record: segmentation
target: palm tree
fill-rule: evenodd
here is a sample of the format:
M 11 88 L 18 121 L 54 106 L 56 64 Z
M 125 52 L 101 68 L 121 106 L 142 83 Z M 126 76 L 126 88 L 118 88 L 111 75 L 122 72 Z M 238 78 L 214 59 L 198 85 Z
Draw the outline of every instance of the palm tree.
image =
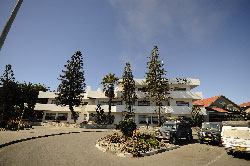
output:
M 109 107 L 108 117 L 109 121 L 109 125 L 110 124 L 112 123 L 111 114 L 111 108 L 112 100 L 115 96 L 114 91 L 114 87 L 116 83 L 117 85 L 119 78 L 115 76 L 115 74 L 110 73 L 104 77 L 103 78 L 101 83 L 103 86 L 103 92 L 105 92 L 105 97 L 106 95 L 109 99 L 108 103 Z

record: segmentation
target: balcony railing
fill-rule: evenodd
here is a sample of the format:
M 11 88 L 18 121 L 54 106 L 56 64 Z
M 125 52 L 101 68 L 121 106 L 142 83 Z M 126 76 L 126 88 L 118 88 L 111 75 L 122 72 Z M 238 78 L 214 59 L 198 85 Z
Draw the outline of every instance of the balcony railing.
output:
M 191 107 L 183 106 L 164 106 L 161 108 L 161 112 L 163 113 L 180 114 L 191 114 Z M 133 109 L 134 113 L 145 113 L 143 114 L 152 113 L 157 113 L 158 111 L 158 106 L 134 106 Z M 126 111 L 125 105 L 118 105 L 116 106 L 111 106 L 111 112 L 117 112 L 117 113 Z M 97 105 L 86 105 L 85 110 L 86 111 L 91 112 L 95 112 L 95 108 L 97 108 Z M 108 112 L 108 105 L 104 105 L 100 107 L 105 110 L 104 111 L 104 112 Z

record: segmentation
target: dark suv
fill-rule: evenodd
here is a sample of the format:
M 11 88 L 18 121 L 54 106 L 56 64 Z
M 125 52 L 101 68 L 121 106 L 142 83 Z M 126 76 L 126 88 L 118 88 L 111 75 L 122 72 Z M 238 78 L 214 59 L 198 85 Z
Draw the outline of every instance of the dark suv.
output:
M 172 123 L 168 122 L 163 123 L 163 124 L 159 130 L 155 131 L 155 133 L 156 137 L 160 138 L 164 138 L 169 139 L 169 142 L 173 144 L 176 144 L 180 138 L 185 138 L 189 141 L 191 141 L 193 139 L 192 135 L 192 131 L 190 123 L 185 121 L 180 121 L 182 122 L 176 122 Z
M 204 122 L 203 124 L 202 122 L 202 127 L 200 132 L 198 132 L 198 139 L 200 143 L 219 143 L 217 144 L 221 145 L 221 132 L 222 126 L 221 122 Z

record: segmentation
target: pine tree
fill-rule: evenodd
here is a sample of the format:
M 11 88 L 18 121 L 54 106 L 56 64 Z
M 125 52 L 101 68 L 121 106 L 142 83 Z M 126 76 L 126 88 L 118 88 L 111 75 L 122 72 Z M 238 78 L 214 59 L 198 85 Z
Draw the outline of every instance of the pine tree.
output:
M 125 101 L 126 107 L 126 109 L 128 109 L 129 116 L 133 115 L 132 114 L 132 108 L 134 105 L 137 98 L 135 91 L 135 81 L 134 81 L 132 72 L 131 67 L 129 62 L 127 62 L 124 70 L 123 77 L 122 86 L 123 84 L 122 96 L 122 100 Z
M 116 74 L 109 73 L 109 74 L 105 76 L 102 80 L 101 84 L 103 85 L 103 92 L 105 92 L 105 97 L 106 95 L 109 99 L 108 103 L 109 107 L 108 118 L 109 124 L 112 124 L 114 119 L 115 118 L 111 116 L 111 108 L 112 100 L 115 96 L 114 91 L 114 87 L 118 82 L 119 79 L 114 75 Z
M 62 70 L 63 74 L 62 76 L 61 74 L 59 80 L 61 81 L 60 85 L 58 87 L 58 95 L 57 99 L 59 104 L 63 106 L 64 106 L 68 105 L 74 119 L 74 122 L 76 122 L 77 116 L 76 112 L 74 110 L 73 106 L 78 106 L 82 104 L 82 98 L 84 97 L 83 93 L 85 92 L 85 86 L 86 88 L 83 68 L 83 63 L 82 52 L 78 51 L 70 58 L 72 59 L 67 61 L 67 65 L 63 66 L 67 69 L 66 70 Z
M 7 123 L 7 121 L 11 119 L 13 120 L 17 120 L 19 112 L 17 112 L 19 111 L 13 108 L 18 105 L 19 105 L 21 92 L 20 88 L 17 82 L 15 82 L 14 74 L 12 68 L 13 67 L 9 64 L 7 64 L 4 73 L 1 77 L 0 80 L 0 122 L 3 128 Z
M 168 90 L 169 92 L 168 80 L 165 78 L 164 77 L 166 72 L 163 67 L 163 62 L 162 62 L 158 60 L 159 58 L 158 49 L 155 45 L 149 57 L 149 62 L 147 62 L 148 73 L 147 71 L 146 74 L 146 82 L 147 86 L 146 89 L 148 93 L 148 94 L 152 101 L 156 102 L 156 105 L 158 105 L 158 123 L 159 127 L 161 125 L 161 121 L 160 118 L 161 112 L 160 110 L 162 105 L 162 101 L 166 101 L 168 98 Z

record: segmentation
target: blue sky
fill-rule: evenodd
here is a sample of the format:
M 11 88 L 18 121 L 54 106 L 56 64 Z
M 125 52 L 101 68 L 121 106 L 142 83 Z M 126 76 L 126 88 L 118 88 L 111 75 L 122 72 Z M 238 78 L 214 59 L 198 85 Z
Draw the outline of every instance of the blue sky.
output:
M 11 64 L 17 81 L 22 82 L 42 83 L 56 90 L 59 83 L 58 78 L 67 60 L 79 49 L 83 53 L 86 84 L 91 86 L 94 91 L 99 87 L 102 78 L 111 71 L 121 78 L 127 60 L 131 63 L 133 73 L 135 78 L 145 78 L 147 57 L 150 53 L 154 45 L 158 45 L 160 57 L 164 60 L 164 67 L 167 72 L 167 77 L 192 78 L 199 78 L 202 84 L 192 91 L 202 91 L 204 98 L 212 97 L 221 94 L 226 96 L 237 104 L 250 101 L 250 16 L 250 0 L 244 0 L 168 0 L 52 0 L 44 0 L 40 1 L 30 0 L 24 0 L 0 53 L 0 74 L 2 75 L 6 64 Z M 17 0 L 0 0 L 0 30 L 2 30 Z

